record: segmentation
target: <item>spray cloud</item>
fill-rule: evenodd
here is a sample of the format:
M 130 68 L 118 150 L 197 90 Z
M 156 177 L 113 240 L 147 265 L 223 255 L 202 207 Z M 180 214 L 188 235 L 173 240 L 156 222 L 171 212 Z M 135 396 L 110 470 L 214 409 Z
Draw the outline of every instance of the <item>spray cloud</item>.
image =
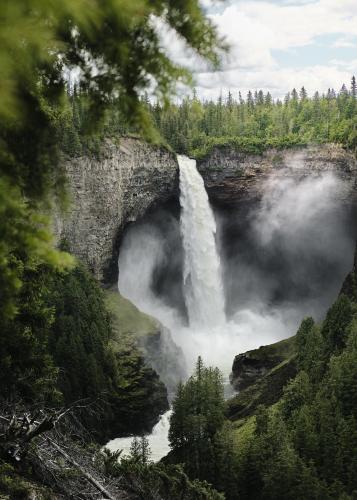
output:
M 216 266 L 219 260 L 210 238 L 207 252 L 207 227 L 212 236 L 216 225 L 211 213 L 197 203 L 197 185 L 202 181 L 193 176 L 193 172 L 183 170 L 187 182 L 183 189 L 187 211 L 182 213 L 181 226 L 185 253 L 178 243 L 180 232 L 177 219 L 170 217 L 163 226 L 153 219 L 131 227 L 124 240 L 119 257 L 119 290 L 142 310 L 156 317 L 170 329 L 176 343 L 182 348 L 189 366 L 201 355 L 207 363 L 217 365 L 228 375 L 235 354 L 294 335 L 303 316 L 312 315 L 320 319 L 337 294 L 344 276 L 350 268 L 355 240 L 349 225 L 347 206 L 342 203 L 340 193 L 344 190 L 343 182 L 330 173 L 306 177 L 296 175 L 301 166 L 298 162 L 289 168 L 295 175 L 283 176 L 274 175 L 265 183 L 263 196 L 259 204 L 242 209 L 218 214 L 217 221 L 220 227 L 224 286 L 226 296 L 228 320 L 215 311 L 215 321 L 204 322 L 198 318 L 205 309 L 222 311 L 219 277 L 219 268 L 213 269 L 216 278 L 212 297 L 211 290 L 199 297 L 201 310 L 198 316 L 189 307 L 198 300 L 192 295 L 192 286 L 207 286 L 212 269 L 205 269 L 204 259 Z M 155 277 L 161 268 L 169 269 L 172 262 L 176 267 L 176 275 L 171 281 L 174 300 L 168 301 L 166 296 L 155 291 Z M 188 315 L 182 307 L 183 280 L 189 283 L 190 291 L 184 290 Z M 193 277 L 192 265 L 206 276 Z M 191 219 L 201 213 L 199 224 Z M 177 279 L 177 270 L 181 268 L 182 277 Z M 199 226 L 205 222 L 201 217 L 206 218 L 206 229 Z M 191 251 L 190 262 L 184 261 Z M 195 318 L 188 326 L 187 318 Z M 193 263 L 191 259 L 199 259 L 198 263 Z M 186 168 L 194 168 L 187 163 Z

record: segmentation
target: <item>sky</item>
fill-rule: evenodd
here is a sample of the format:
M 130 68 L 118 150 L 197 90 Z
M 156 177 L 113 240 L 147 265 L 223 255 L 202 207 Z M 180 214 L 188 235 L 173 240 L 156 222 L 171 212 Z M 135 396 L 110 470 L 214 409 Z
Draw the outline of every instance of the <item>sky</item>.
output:
M 221 92 L 224 97 L 230 90 L 236 98 L 240 89 L 244 97 L 249 89 L 269 91 L 276 98 L 282 98 L 290 89 L 305 87 L 311 95 L 316 91 L 325 92 L 329 88 L 340 89 L 343 83 L 349 86 L 352 74 L 357 74 L 357 0 L 228 0 L 224 1 L 200 0 L 208 16 L 209 16 L 230 45 L 230 53 L 223 58 L 221 71 L 214 71 L 196 57 L 185 50 L 182 43 L 169 33 L 165 34 L 171 57 L 189 67 L 194 73 L 198 95 L 204 99 L 217 98 Z

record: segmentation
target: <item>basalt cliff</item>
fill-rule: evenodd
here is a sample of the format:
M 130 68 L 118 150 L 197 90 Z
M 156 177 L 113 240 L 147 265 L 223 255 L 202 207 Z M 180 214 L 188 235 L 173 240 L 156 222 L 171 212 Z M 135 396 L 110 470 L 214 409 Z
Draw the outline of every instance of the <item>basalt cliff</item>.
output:
M 300 179 L 310 176 L 318 176 L 329 171 L 345 181 L 340 192 L 336 193 L 339 198 L 348 202 L 353 198 L 356 202 L 357 186 L 356 188 L 357 161 L 356 156 L 352 153 L 335 144 L 324 144 L 299 147 L 283 150 L 269 149 L 260 155 L 243 153 L 238 151 L 232 147 L 216 148 L 205 158 L 198 162 L 198 168 L 205 181 L 205 186 L 211 200 L 220 205 L 231 206 L 249 202 L 256 203 L 262 196 L 265 183 L 272 175 L 282 178 Z
M 162 147 L 150 145 L 136 138 L 120 138 L 118 145 L 108 140 L 104 143 L 98 157 L 82 157 L 65 160 L 65 169 L 71 202 L 68 211 L 62 215 L 57 214 L 54 219 L 54 231 L 58 239 L 65 239 L 71 252 L 85 262 L 99 281 L 106 283 L 114 282 L 117 278 L 117 264 L 120 241 L 123 230 L 130 223 L 140 218 L 150 208 L 169 199 L 178 188 L 178 165 L 175 155 Z
M 162 147 L 148 145 L 137 138 L 120 138 L 118 145 L 108 141 L 104 144 L 99 158 L 83 157 L 66 160 L 65 165 L 72 202 L 66 213 L 55 216 L 54 229 L 58 239 L 65 239 L 71 251 L 88 265 L 98 279 L 105 283 L 114 283 L 118 275 L 117 261 L 122 234 L 128 224 L 138 220 L 150 209 L 171 200 L 178 205 L 178 164 L 175 155 Z M 266 181 L 272 176 L 302 178 L 308 176 L 317 176 L 330 171 L 345 181 L 336 195 L 347 203 L 356 204 L 357 196 L 356 176 L 357 172 L 357 161 L 354 155 L 337 145 L 327 144 L 279 151 L 269 150 L 260 155 L 242 153 L 232 148 L 216 148 L 205 158 L 198 162 L 199 171 L 203 177 L 211 202 L 226 207 L 258 202 L 262 195 Z

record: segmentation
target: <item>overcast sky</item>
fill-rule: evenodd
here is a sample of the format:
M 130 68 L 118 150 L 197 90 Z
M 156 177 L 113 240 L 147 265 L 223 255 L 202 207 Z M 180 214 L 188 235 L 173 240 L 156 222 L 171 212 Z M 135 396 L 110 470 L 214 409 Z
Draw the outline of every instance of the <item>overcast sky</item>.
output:
M 274 97 L 282 97 L 290 89 L 303 86 L 311 93 L 317 90 L 324 92 L 330 87 L 339 90 L 344 82 L 349 86 L 351 76 L 357 73 L 357 0 L 228 0 L 224 2 L 209 0 L 200 0 L 207 12 L 231 46 L 230 54 L 223 62 L 222 71 L 212 73 L 195 59 L 184 54 L 179 42 L 169 39 L 170 50 L 176 59 L 189 64 L 194 71 L 199 95 L 204 98 L 215 98 L 222 92 L 224 96 L 229 90 L 236 95 L 240 89 L 244 95 L 249 90 L 261 89 L 270 91 Z

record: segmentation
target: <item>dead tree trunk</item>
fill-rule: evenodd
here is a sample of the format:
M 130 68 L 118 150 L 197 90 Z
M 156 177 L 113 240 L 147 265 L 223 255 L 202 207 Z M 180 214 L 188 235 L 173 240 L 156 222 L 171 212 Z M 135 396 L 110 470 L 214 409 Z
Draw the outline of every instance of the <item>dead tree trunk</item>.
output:
M 110 494 L 94 477 L 81 467 L 82 466 L 71 457 L 59 446 L 52 440 L 48 438 L 48 440 L 53 447 L 72 465 L 80 470 L 80 471 L 92 485 L 96 487 L 105 497 L 106 499 L 113 500 L 118 500 Z

